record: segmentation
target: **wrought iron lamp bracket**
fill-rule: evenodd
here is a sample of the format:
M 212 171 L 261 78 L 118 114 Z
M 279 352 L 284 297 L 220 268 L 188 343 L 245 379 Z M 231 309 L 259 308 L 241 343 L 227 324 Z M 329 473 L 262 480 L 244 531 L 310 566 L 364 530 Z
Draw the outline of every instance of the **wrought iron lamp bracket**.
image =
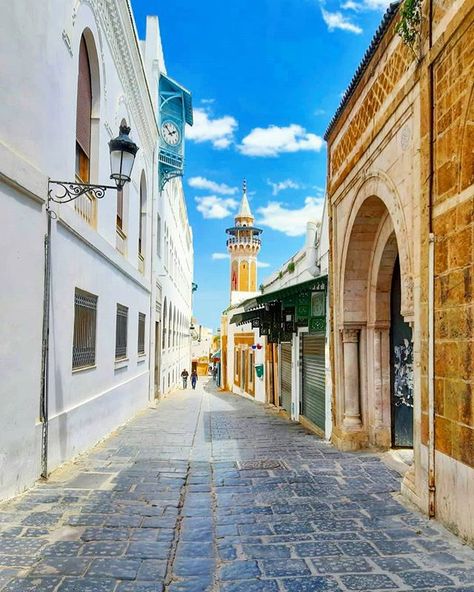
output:
M 89 192 L 95 199 L 102 199 L 105 195 L 107 189 L 111 189 L 118 190 L 117 186 L 75 183 L 65 181 L 49 180 L 48 183 L 48 202 L 63 203 L 71 202 Z M 57 186 L 56 190 L 53 189 L 52 185 Z

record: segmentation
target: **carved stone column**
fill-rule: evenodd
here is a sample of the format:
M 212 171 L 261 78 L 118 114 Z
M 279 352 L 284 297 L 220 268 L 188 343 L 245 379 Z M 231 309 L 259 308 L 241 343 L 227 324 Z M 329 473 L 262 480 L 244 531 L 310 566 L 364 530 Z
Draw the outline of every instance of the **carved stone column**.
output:
M 345 328 L 342 330 L 343 342 L 344 366 L 344 413 L 343 426 L 345 430 L 359 430 L 361 427 L 360 404 L 359 358 L 359 338 L 360 330 L 357 328 Z

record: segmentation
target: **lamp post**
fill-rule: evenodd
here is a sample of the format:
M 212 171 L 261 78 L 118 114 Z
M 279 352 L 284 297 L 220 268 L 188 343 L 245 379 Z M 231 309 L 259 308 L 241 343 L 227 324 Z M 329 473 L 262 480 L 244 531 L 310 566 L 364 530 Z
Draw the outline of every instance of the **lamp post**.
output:
M 57 218 L 57 214 L 51 208 L 51 202 L 58 203 L 68 203 L 87 193 L 92 194 L 95 198 L 100 199 L 104 197 L 107 189 L 121 190 L 127 182 L 131 181 L 131 174 L 136 154 L 139 148 L 129 137 L 130 127 L 121 124 L 118 136 L 109 142 L 111 172 L 110 177 L 116 185 L 90 184 L 48 179 L 48 191 L 46 207 L 47 221 L 47 232 L 44 239 L 45 265 L 44 276 L 43 319 L 42 338 L 41 381 L 40 406 L 40 420 L 42 424 L 41 461 L 41 476 L 46 479 L 48 475 L 48 394 L 49 372 L 49 336 L 51 289 L 51 220 Z

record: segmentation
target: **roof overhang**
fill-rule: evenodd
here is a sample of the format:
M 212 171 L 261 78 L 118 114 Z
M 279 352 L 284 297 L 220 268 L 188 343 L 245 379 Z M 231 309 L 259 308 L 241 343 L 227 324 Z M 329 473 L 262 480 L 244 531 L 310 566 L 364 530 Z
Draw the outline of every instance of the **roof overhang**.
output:
M 193 125 L 193 118 L 192 97 L 191 92 L 174 80 L 165 74 L 161 74 L 161 79 L 164 79 L 170 87 L 173 92 L 182 93 L 183 97 L 184 105 L 184 112 L 186 124 Z

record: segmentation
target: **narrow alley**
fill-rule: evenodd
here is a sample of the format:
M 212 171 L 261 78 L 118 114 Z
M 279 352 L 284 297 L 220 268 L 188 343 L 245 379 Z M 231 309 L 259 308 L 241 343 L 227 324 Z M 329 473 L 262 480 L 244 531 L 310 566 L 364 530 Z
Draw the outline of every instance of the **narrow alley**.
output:
M 226 592 L 276 592 L 410 590 L 474 591 L 474 552 L 438 524 L 399 503 L 399 476 L 384 465 L 377 455 L 343 453 L 258 404 L 234 395 L 217 393 L 211 384 L 200 383 L 196 391 L 177 392 L 160 403 L 158 409 L 147 409 L 90 452 L 53 474 L 51 480 L 0 506 L 0 591 L 5 592 L 137 592 L 154 591 L 181 592 L 219 591 Z

